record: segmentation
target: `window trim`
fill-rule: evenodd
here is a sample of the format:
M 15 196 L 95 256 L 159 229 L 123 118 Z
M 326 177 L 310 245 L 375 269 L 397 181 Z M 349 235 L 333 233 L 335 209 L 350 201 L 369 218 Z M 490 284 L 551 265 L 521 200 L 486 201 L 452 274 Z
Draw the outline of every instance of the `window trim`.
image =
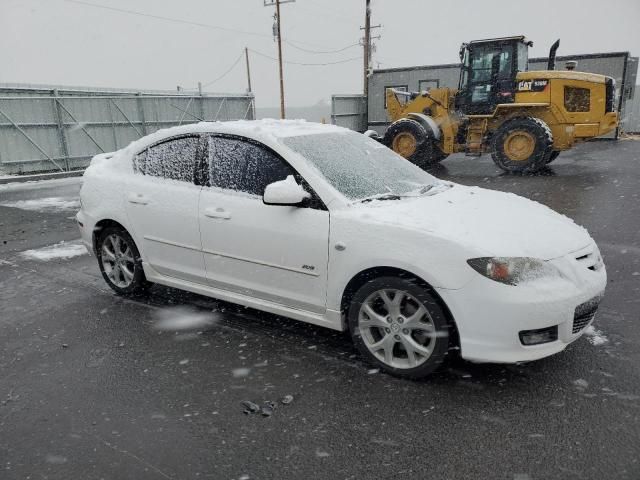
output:
M 422 86 L 423 83 L 430 82 L 435 82 L 436 84 L 435 88 L 440 88 L 440 79 L 434 78 L 428 78 L 426 79 L 422 79 L 418 80 L 418 90 L 419 92 L 423 91 Z
M 201 186 L 202 184 L 202 172 L 197 170 L 202 167 L 202 160 L 204 156 L 203 143 L 203 134 L 199 133 L 184 133 L 164 138 L 154 143 L 143 148 L 133 155 L 132 164 L 134 174 L 174 181 Z M 197 141 L 196 153 L 194 165 L 194 180 L 191 182 L 169 178 L 165 178 L 164 171 L 161 177 L 140 172 L 137 165 L 136 158 L 143 153 L 147 153 L 149 149 L 156 147 L 165 143 L 181 139 L 184 138 L 195 138 Z
M 222 187 L 212 186 L 210 181 L 209 170 L 210 172 L 209 143 L 211 138 L 224 138 L 236 140 L 252 144 L 267 151 L 281 161 L 291 169 L 297 182 L 302 182 L 302 186 L 311 194 L 311 198 L 304 201 L 299 208 L 310 208 L 320 210 L 329 211 L 325 203 L 300 173 L 281 155 L 272 148 L 257 140 L 237 134 L 233 134 L 213 132 L 207 132 L 204 136 L 202 156 L 203 160 L 203 180 L 202 185 L 209 188 L 223 189 Z M 259 195 L 243 192 L 255 197 L 262 203 L 263 197 Z
M 385 85 L 383 91 L 384 94 L 383 97 L 384 108 L 386 111 L 387 107 L 387 98 L 386 94 L 388 89 L 396 89 L 402 91 L 409 92 L 408 84 L 403 85 L 399 85 L 397 84 L 395 85 Z

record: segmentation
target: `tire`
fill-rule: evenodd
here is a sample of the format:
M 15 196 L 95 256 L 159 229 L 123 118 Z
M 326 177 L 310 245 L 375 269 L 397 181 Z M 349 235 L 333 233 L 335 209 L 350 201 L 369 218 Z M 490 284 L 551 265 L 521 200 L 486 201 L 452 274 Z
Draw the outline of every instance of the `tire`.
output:
M 531 117 L 519 117 L 507 121 L 498 128 L 492 138 L 492 157 L 497 166 L 506 172 L 515 172 L 530 173 L 538 171 L 546 165 L 547 159 L 552 152 L 553 139 L 552 132 L 544 121 Z
M 427 131 L 420 123 L 413 119 L 403 118 L 393 123 L 387 130 L 385 134 L 384 141 L 385 145 L 393 150 L 419 167 L 424 169 L 443 160 L 447 156 L 435 145 L 434 140 Z
M 552 162 L 558 157 L 561 152 L 556 150 L 555 150 L 551 152 L 551 154 L 547 157 L 546 162 L 546 164 L 550 164 Z
M 100 270 L 105 281 L 117 294 L 125 296 L 137 296 L 145 293 L 150 284 L 146 279 L 143 269 L 140 254 L 132 238 L 125 229 L 115 226 L 110 226 L 101 231 L 96 242 L 96 254 Z
M 415 280 L 396 277 L 380 277 L 366 283 L 355 292 L 348 310 L 348 323 L 353 342 L 364 357 L 372 364 L 396 376 L 408 378 L 420 378 L 430 374 L 440 367 L 447 354 L 454 327 L 435 295 L 421 285 Z M 422 314 L 419 313 L 419 305 L 424 309 Z

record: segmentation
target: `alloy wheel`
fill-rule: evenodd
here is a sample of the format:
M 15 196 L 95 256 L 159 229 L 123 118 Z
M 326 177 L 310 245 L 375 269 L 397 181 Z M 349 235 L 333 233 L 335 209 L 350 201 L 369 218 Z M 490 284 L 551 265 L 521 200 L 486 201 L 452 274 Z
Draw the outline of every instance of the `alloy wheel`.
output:
M 368 350 L 382 362 L 391 367 L 398 369 L 406 369 L 415 368 L 426 362 L 432 355 L 437 339 L 435 325 L 426 307 L 416 298 L 404 291 L 395 289 L 385 289 L 376 291 L 367 297 L 360 307 L 358 318 L 358 325 L 361 337 Z
M 129 287 L 133 282 L 135 270 L 135 262 L 132 247 L 126 239 L 117 234 L 110 234 L 104 240 L 101 247 L 101 260 L 104 271 L 109 280 L 116 286 L 122 289 Z

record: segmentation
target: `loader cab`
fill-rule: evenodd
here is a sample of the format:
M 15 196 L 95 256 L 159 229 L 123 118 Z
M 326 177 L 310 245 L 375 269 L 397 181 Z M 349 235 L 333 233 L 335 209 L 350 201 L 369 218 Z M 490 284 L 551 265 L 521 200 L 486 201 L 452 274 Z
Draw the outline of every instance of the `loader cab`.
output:
M 522 36 L 485 40 L 475 41 L 461 45 L 460 56 L 462 62 L 458 92 L 455 101 L 456 109 L 467 115 L 480 115 L 492 113 L 498 104 L 515 102 L 516 76 L 519 71 L 526 71 L 528 63 L 528 47 L 533 44 Z

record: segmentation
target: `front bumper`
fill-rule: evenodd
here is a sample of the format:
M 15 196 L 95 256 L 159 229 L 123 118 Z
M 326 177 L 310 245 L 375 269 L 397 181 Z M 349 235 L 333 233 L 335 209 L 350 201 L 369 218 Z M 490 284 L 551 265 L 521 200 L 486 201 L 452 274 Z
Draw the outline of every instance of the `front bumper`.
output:
M 551 261 L 562 274 L 557 278 L 513 286 L 501 284 L 478 275 L 468 285 L 458 290 L 438 290 L 454 317 L 460 338 L 461 355 L 465 359 L 478 362 L 513 363 L 540 359 L 559 352 L 582 335 L 593 319 L 593 315 L 574 332 L 574 319 L 577 307 L 602 296 L 606 285 L 606 270 L 599 260 L 598 248 L 594 244 L 581 250 Z M 557 326 L 558 340 L 542 344 L 525 346 L 521 342 L 519 333 L 523 331 L 542 329 Z

